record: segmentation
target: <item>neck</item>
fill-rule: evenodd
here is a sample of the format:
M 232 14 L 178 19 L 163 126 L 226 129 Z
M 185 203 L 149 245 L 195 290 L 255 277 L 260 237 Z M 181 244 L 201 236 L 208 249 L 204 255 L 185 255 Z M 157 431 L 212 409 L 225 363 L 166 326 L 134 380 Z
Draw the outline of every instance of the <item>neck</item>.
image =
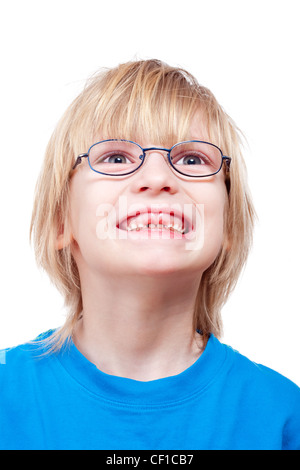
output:
M 134 280 L 125 276 L 108 280 L 103 277 L 91 278 L 82 283 L 83 309 L 83 314 L 74 333 L 74 341 L 79 350 L 102 371 L 109 374 L 143 381 L 152 380 L 180 373 L 194 363 L 201 354 L 202 343 L 200 335 L 192 331 L 194 304 L 199 283 L 199 279 L 193 278 L 182 280 L 172 276 L 158 278 L 144 277 Z

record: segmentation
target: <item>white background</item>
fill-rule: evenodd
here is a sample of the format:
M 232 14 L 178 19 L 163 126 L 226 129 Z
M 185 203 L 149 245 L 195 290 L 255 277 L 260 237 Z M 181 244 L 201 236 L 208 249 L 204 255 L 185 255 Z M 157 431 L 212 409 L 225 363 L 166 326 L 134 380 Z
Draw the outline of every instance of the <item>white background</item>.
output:
M 298 0 L 197 0 L 105 1 L 87 0 L 17 1 L 1 2 L 0 13 L 1 73 L 1 168 L 1 280 L 0 347 L 12 346 L 33 338 L 40 332 L 61 325 L 64 319 L 63 301 L 45 275 L 37 269 L 32 248 L 29 244 L 29 230 L 34 188 L 47 142 L 61 114 L 82 88 L 86 78 L 103 66 L 110 67 L 132 59 L 158 58 L 172 65 L 184 67 L 196 76 L 201 83 L 210 88 L 247 137 L 248 143 L 245 153 L 254 201 L 259 218 L 255 233 L 254 247 L 243 275 L 224 310 L 225 335 L 222 340 L 257 362 L 265 364 L 300 384 L 299 352 L 300 305 L 299 298 L 299 239 L 300 166 L 299 143 L 300 126 L 299 117 L 300 93 L 299 51 L 300 47 Z

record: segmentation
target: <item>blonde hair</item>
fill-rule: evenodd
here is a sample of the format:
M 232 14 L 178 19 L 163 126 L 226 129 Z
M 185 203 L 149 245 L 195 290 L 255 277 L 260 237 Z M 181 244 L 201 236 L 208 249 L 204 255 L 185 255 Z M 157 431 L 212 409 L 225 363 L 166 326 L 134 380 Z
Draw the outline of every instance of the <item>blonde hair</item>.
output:
M 69 107 L 58 124 L 48 144 L 43 165 L 37 185 L 30 232 L 33 237 L 37 262 L 45 270 L 64 297 L 68 312 L 66 322 L 47 340 L 53 350 L 58 350 L 72 335 L 73 330 L 82 312 L 82 302 L 79 273 L 69 245 L 59 251 L 56 247 L 57 234 L 66 232 L 69 210 L 69 184 L 76 155 L 87 151 L 99 135 L 106 138 L 122 138 L 150 142 L 154 145 L 166 146 L 184 140 L 195 112 L 200 110 L 206 124 L 210 141 L 221 148 L 224 154 L 232 158 L 230 173 L 230 189 L 225 211 L 224 242 L 221 250 L 215 261 L 203 274 L 196 299 L 193 328 L 201 330 L 206 338 L 211 332 L 218 338 L 222 333 L 221 309 L 235 285 L 247 258 L 251 244 L 255 214 L 248 187 L 245 165 L 242 157 L 240 132 L 209 90 L 199 84 L 193 76 L 183 69 L 172 67 L 158 60 L 131 61 L 111 69 L 102 70 L 88 81 L 83 91 Z

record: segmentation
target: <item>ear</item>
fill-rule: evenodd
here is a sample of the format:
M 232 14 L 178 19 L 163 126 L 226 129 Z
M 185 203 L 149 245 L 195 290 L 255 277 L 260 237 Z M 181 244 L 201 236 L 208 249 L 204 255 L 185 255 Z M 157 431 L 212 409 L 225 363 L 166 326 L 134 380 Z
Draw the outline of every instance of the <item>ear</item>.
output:
M 226 252 L 229 252 L 231 248 L 232 245 L 230 241 L 227 241 L 226 245 L 225 246 Z
M 230 235 L 227 233 L 226 232 L 223 242 L 223 250 L 224 248 L 227 253 L 230 251 L 232 245 L 232 241 Z
M 61 225 L 59 229 L 58 234 L 55 241 L 55 249 L 58 250 L 65 248 L 71 244 L 74 238 L 70 230 L 66 229 L 67 228 L 63 225 Z

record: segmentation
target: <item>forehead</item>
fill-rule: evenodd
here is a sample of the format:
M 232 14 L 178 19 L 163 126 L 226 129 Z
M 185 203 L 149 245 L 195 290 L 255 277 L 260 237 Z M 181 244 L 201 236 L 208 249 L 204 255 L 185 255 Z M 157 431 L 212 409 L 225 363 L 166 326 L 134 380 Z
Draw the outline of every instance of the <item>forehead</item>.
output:
M 104 75 L 103 79 L 98 77 L 87 87 L 79 98 L 77 105 L 77 119 L 70 125 L 74 131 L 69 140 L 81 148 L 77 153 L 82 153 L 97 141 L 109 139 L 119 139 L 132 140 L 143 146 L 158 146 L 169 148 L 180 141 L 189 140 L 205 140 L 220 146 L 220 117 L 218 113 L 218 103 L 211 92 L 185 73 L 164 67 L 140 69 L 130 65 L 130 67 L 121 68 Z
M 98 141 L 108 139 L 123 139 L 135 141 L 143 147 L 158 146 L 163 146 L 169 148 L 181 141 L 190 140 L 197 140 L 210 141 L 210 134 L 207 123 L 202 111 L 199 109 L 192 114 L 188 116 L 179 112 L 174 116 L 172 121 L 169 117 L 164 120 L 160 117 L 162 113 L 156 112 L 149 121 L 142 115 L 134 118 L 134 125 L 127 121 L 126 127 L 122 121 L 112 123 L 108 126 L 101 126 L 95 140 Z
M 187 139 L 190 140 L 205 140 L 205 141 L 209 140 L 210 136 L 207 120 L 204 116 L 200 109 L 196 111 L 191 120 L 187 129 Z

